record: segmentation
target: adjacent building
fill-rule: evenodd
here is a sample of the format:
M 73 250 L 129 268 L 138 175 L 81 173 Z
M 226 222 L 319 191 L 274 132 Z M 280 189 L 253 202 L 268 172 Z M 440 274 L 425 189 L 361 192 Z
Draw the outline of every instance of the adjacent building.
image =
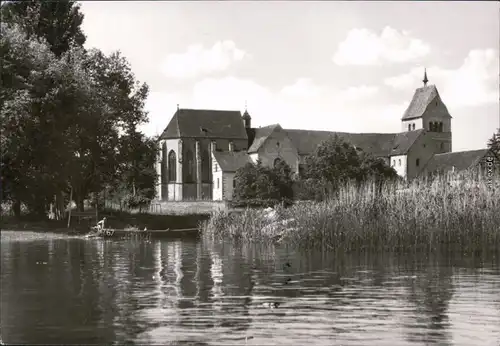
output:
M 251 127 L 251 117 L 246 109 L 243 115 L 238 111 L 184 109 L 178 108 L 159 140 L 160 153 L 157 165 L 157 172 L 160 177 L 157 189 L 157 195 L 160 200 L 172 201 L 205 199 L 214 200 L 224 200 L 231 199 L 234 185 L 234 175 L 237 169 L 249 162 L 260 160 L 264 165 L 273 166 L 279 160 L 283 160 L 291 167 L 293 172 L 300 174 L 307 156 L 312 153 L 323 141 L 334 135 L 338 135 L 358 148 L 384 160 L 406 179 L 411 179 L 421 174 L 453 167 L 460 169 L 473 163 L 486 151 L 471 151 L 452 153 L 452 141 L 451 116 L 435 85 L 428 85 L 426 72 L 423 81 L 424 85 L 416 90 L 412 99 L 401 119 L 401 133 L 351 133 L 289 129 L 284 129 L 278 124 L 255 128 Z

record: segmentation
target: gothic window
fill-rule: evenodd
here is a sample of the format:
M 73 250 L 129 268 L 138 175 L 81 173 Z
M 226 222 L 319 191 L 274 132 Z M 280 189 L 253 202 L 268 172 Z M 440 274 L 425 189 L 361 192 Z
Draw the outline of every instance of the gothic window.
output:
M 175 182 L 176 180 L 176 155 L 174 151 L 172 150 L 171 150 L 168 155 L 168 182 Z
M 161 166 L 160 172 L 161 171 L 160 175 L 161 179 L 161 183 L 164 184 L 167 182 L 167 176 L 166 167 L 167 161 L 166 144 L 165 141 L 162 145 L 160 166 Z
M 210 164 L 210 160 L 209 155 L 207 150 L 203 150 L 201 158 L 202 168 L 202 182 L 210 182 L 210 169 L 211 171 Z
M 193 153 L 192 151 L 188 149 L 185 156 L 186 174 L 186 182 L 193 182 L 195 177 L 195 163 Z

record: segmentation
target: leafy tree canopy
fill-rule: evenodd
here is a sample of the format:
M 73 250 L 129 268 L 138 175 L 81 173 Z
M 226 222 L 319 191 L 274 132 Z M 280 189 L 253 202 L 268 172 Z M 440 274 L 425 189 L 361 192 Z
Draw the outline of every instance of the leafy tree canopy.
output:
M 274 204 L 280 202 L 288 203 L 293 197 L 292 178 L 291 169 L 284 161 L 280 161 L 274 168 L 265 167 L 259 160 L 256 164 L 249 163 L 237 171 L 235 175 L 235 187 L 233 191 L 233 198 L 236 204 L 247 205 L 263 205 Z
M 84 199 L 106 187 L 123 186 L 134 196 L 138 193 L 153 199 L 156 175 L 154 167 L 156 152 L 154 139 L 146 138 L 136 127 L 147 120 L 144 104 L 148 94 L 148 86 L 137 81 L 126 59 L 118 52 L 107 55 L 96 49 L 87 51 L 82 48 L 84 37 L 79 27 L 84 16 L 79 14 L 78 5 L 71 1 L 47 2 L 34 1 L 28 2 L 14 1 L 2 5 L 1 13 L 9 19 L 1 23 L 0 47 L 2 88 L 0 92 L 0 127 L 2 199 L 27 204 L 30 210 L 42 214 L 54 197 L 72 189 L 74 198 L 82 208 Z

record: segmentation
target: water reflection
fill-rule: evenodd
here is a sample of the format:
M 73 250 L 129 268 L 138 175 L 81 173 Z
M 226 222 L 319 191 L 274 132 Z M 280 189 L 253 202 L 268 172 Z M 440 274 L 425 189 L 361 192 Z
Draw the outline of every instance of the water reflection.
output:
M 259 245 L 217 243 L 208 239 L 141 242 L 132 240 L 120 241 L 86 240 L 75 238 L 29 236 L 29 240 L 3 231 L 1 247 L 1 338 L 8 343 L 81 344 L 101 344 L 222 345 L 227 344 L 346 345 L 373 344 L 422 345 L 427 344 L 452 345 L 496 345 L 500 339 L 500 274 L 498 257 L 473 258 L 417 255 L 407 256 L 356 254 L 348 255 L 312 252 L 300 253 L 288 248 Z M 281 304 L 277 310 L 263 307 L 263 302 L 277 302 Z

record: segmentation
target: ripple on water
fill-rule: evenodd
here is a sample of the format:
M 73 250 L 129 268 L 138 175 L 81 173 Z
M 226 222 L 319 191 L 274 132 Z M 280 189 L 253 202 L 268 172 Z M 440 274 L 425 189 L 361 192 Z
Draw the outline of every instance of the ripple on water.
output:
M 388 345 L 450 344 L 459 345 L 499 345 L 500 305 L 498 295 L 500 284 L 498 267 L 465 268 L 450 265 L 451 261 L 431 262 L 424 258 L 416 260 L 419 266 L 405 259 L 379 257 L 377 261 L 354 256 L 343 258 L 342 265 L 332 268 L 333 258 L 295 255 L 276 249 L 274 255 L 262 254 L 262 249 L 239 249 L 230 245 L 176 240 L 154 241 L 148 244 L 127 241 L 113 242 L 86 242 L 59 236 L 29 232 L 18 239 L 15 234 L 7 235 L 11 245 L 2 248 L 2 336 L 5 341 L 15 343 L 114 344 L 203 345 Z M 278 309 L 266 308 L 263 303 L 279 303 Z M 41 260 L 48 263 L 42 268 L 34 263 Z M 60 239 L 55 247 L 51 245 L 51 239 Z M 290 266 L 283 270 L 284 262 L 290 262 Z

